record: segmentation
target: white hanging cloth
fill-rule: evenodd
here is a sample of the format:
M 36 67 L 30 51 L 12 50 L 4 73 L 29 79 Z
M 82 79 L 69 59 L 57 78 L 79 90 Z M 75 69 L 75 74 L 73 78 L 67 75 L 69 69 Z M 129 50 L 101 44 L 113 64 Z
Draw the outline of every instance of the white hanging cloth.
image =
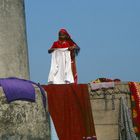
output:
M 52 52 L 51 65 L 50 71 L 48 79 L 48 83 L 53 84 L 59 84 L 74 83 L 74 80 L 72 72 L 71 64 L 71 60 L 70 51 L 69 52 L 68 48 L 63 48 L 59 49 L 56 49 L 56 50 Z

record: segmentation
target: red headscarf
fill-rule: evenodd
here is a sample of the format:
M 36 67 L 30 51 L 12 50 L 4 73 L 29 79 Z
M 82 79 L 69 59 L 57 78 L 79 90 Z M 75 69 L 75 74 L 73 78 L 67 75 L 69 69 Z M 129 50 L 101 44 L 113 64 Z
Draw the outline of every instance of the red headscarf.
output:
M 62 33 L 70 37 L 71 37 L 69 33 L 68 34 L 67 30 L 62 28 L 62 29 L 59 30 L 59 34 L 61 32 Z
M 58 40 L 54 42 L 51 48 L 69 48 L 69 47 L 74 45 L 74 43 L 70 40 L 67 40 L 63 42 L 62 41 L 58 39 Z M 70 36 L 70 35 L 67 31 L 67 30 L 63 28 L 59 30 L 59 33 L 62 33 L 68 36 L 69 39 L 71 39 Z

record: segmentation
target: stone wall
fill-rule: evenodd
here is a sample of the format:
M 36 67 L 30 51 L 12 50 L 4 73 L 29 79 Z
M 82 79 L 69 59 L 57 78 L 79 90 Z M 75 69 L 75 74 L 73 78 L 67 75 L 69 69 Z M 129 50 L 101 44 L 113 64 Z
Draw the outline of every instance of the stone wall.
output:
M 5 95 L 2 88 L 0 86 L 0 140 L 50 140 L 49 123 L 49 118 L 47 113 L 47 106 L 46 108 L 46 112 L 43 105 L 42 98 L 42 96 L 38 87 L 35 87 L 36 93 L 36 102 L 20 101 L 16 101 L 9 103 L 7 103 L 7 101 L 5 97 Z

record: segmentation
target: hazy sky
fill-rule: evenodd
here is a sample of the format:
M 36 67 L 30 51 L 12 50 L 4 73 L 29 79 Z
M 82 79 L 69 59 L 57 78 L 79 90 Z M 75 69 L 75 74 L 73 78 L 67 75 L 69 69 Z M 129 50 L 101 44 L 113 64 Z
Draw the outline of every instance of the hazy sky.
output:
M 91 81 L 100 77 L 113 78 L 111 79 L 119 78 L 123 81 L 140 81 L 140 14 L 140 0 L 25 0 L 26 20 L 27 30 L 28 48 L 29 52 L 30 74 L 31 80 L 42 83 L 43 84 L 47 84 L 48 75 L 50 69 L 51 55 L 47 52 L 52 43 L 57 40 L 57 35 L 60 28 L 66 28 L 69 32 L 75 42 L 81 47 L 81 51 L 77 59 L 77 67 L 79 78 L 79 83 L 87 83 Z

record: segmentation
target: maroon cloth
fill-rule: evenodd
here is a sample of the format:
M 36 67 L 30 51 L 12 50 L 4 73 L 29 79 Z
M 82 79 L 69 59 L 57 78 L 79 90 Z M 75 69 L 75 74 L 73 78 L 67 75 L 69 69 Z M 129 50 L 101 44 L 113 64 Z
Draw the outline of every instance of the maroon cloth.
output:
M 90 101 L 88 90 L 88 85 L 86 84 L 66 84 L 68 85 L 62 84 L 64 85 L 46 85 L 48 86 L 43 85 L 43 87 L 47 93 L 48 99 L 48 103 L 49 111 L 55 126 L 56 130 L 57 133 L 60 140 L 79 140 L 88 139 L 95 140 L 96 138 L 95 132 L 93 119 Z

